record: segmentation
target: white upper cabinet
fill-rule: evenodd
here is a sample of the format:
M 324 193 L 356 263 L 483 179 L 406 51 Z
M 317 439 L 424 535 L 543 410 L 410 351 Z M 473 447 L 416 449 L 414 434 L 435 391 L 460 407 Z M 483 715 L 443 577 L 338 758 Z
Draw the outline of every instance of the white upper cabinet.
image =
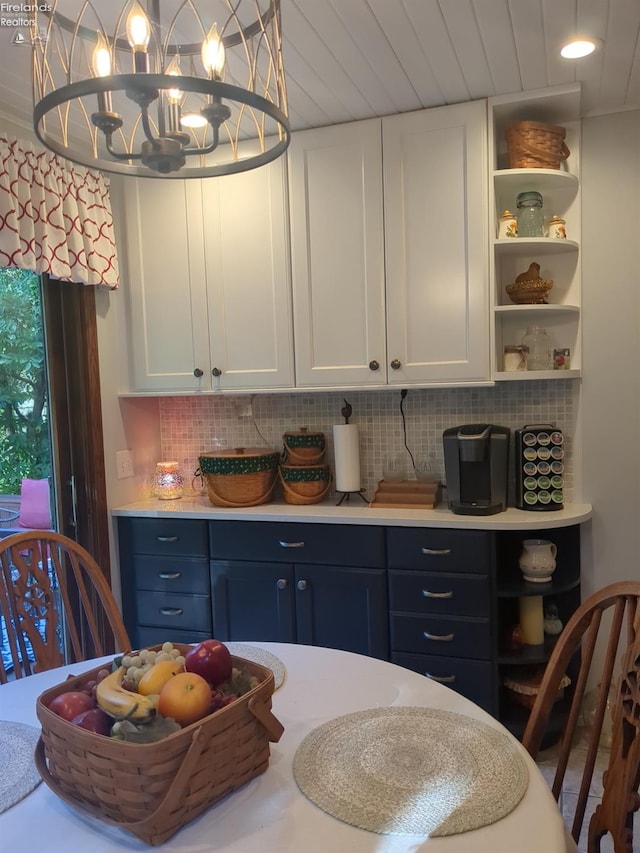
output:
M 296 378 L 297 386 L 368 386 L 386 384 L 386 366 L 381 127 L 378 119 L 294 133 L 289 150 L 291 225 Z
M 295 133 L 289 151 L 296 376 L 297 386 L 320 387 L 463 384 L 490 380 L 486 226 L 486 102 L 466 104 Z
M 479 101 L 383 118 L 383 137 L 388 383 L 400 385 L 480 382 L 490 379 L 489 314 L 486 235 L 486 101 Z
M 127 204 L 129 275 L 127 286 L 130 292 L 133 391 L 186 392 L 228 391 L 291 387 L 294 383 L 285 163 L 281 161 L 238 175 L 200 180 L 136 179 L 128 184 Z

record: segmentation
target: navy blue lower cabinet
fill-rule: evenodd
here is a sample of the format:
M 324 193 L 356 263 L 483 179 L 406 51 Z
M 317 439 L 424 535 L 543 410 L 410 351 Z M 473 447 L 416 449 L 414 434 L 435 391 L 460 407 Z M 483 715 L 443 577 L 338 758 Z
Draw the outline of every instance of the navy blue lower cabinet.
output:
M 214 634 L 218 639 L 230 641 L 253 640 L 291 642 L 335 648 L 386 659 L 389 655 L 386 570 L 336 566 L 213 560 L 211 566 Z

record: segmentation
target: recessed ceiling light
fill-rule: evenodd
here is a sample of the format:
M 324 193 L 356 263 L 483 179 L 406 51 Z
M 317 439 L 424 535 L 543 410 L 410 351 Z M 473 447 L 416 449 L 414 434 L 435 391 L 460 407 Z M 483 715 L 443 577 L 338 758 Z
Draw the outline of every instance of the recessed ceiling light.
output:
M 563 58 L 572 59 L 582 58 L 590 54 L 595 50 L 596 46 L 595 40 L 589 39 L 579 39 L 568 43 L 562 47 L 560 53 Z

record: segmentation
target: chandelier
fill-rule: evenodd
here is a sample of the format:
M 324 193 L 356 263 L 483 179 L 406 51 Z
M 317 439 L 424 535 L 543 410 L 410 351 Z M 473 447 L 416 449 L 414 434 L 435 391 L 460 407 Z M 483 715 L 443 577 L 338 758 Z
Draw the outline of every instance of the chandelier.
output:
M 73 162 L 110 172 L 140 176 L 189 178 L 225 175 L 260 167 L 283 154 L 290 140 L 280 26 L 280 0 L 94 0 L 56 0 L 33 7 L 38 10 L 32 27 L 34 122 L 35 135 L 48 148 Z

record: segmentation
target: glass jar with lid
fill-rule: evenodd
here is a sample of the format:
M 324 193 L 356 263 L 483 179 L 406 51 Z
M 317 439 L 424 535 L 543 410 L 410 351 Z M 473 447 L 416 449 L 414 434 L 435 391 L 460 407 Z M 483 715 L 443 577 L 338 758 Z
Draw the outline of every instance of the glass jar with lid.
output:
M 553 345 L 552 338 L 544 327 L 538 325 L 534 325 L 527 328 L 526 333 L 522 340 L 522 345 L 528 347 L 527 370 L 551 370 L 553 367 Z
M 518 237 L 544 237 L 543 203 L 543 198 L 541 194 L 534 191 L 519 193 L 516 198 L 517 214 L 517 231 Z

